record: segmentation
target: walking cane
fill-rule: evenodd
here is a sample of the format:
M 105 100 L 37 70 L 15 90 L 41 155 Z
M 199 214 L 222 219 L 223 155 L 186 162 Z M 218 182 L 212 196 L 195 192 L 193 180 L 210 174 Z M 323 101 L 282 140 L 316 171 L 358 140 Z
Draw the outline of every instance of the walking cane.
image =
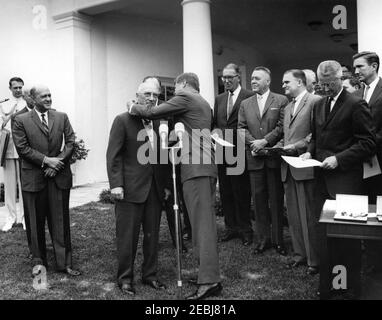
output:
M 159 132 L 162 144 L 162 149 L 167 149 L 171 151 L 172 172 L 173 188 L 173 196 L 174 202 L 173 207 L 175 215 L 175 230 L 177 261 L 177 299 L 183 299 L 182 290 L 181 260 L 180 237 L 180 224 L 179 211 L 177 191 L 176 179 L 175 156 L 175 150 L 182 149 L 183 145 L 182 140 L 182 135 L 184 132 L 184 125 L 179 122 L 175 124 L 175 132 L 179 138 L 179 143 L 171 147 L 166 146 L 166 137 L 168 134 L 168 125 L 163 123 L 159 127 Z

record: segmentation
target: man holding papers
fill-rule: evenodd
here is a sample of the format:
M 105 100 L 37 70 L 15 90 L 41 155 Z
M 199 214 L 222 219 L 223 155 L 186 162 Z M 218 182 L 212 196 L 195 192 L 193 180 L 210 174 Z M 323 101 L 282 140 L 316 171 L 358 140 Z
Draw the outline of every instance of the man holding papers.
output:
M 308 274 L 316 274 L 318 271 L 318 254 L 314 243 L 316 239 L 313 202 L 314 196 L 314 167 L 301 168 L 297 168 L 282 161 L 281 168 L 281 175 L 284 186 L 289 226 L 295 256 L 291 266 L 295 267 L 308 264 Z M 286 106 L 284 114 L 284 137 L 281 144 L 286 154 L 295 157 L 305 152 L 310 139 L 311 129 L 311 117 L 313 104 L 322 98 L 318 96 L 310 93 L 306 90 L 306 77 L 303 71 L 295 69 L 285 72 L 282 81 L 285 94 L 293 98 L 291 102 Z M 300 158 L 295 158 L 303 163 Z M 291 157 L 290 161 L 295 160 Z
M 371 116 L 365 101 L 343 90 L 341 77 L 342 73 L 341 65 L 336 61 L 323 61 L 318 67 L 318 72 L 319 83 L 327 96 L 314 104 L 312 126 L 312 138 L 308 146 L 308 152 L 302 155 L 303 158 L 313 158 L 323 162 L 322 169 L 317 170 L 316 178 L 315 211 L 319 239 L 326 236 L 318 222 L 323 205 L 326 199 L 335 199 L 336 194 L 363 194 L 363 162 L 375 154 L 376 145 Z M 331 253 L 336 253 L 332 257 L 332 265 L 342 265 L 346 267 L 348 278 L 347 288 L 349 294 L 355 295 L 359 294 L 359 283 L 354 277 L 359 276 L 361 251 L 360 241 L 351 239 L 328 239 Z

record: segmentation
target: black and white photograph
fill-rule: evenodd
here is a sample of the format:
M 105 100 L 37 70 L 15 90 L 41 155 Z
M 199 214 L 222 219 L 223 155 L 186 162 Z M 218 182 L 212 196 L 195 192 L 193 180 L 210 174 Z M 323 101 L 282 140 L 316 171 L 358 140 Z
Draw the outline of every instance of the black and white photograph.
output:
M 138 303 L 140 316 L 177 318 L 197 316 L 244 318 L 243 309 L 265 300 L 382 300 L 382 81 L 379 70 L 382 53 L 382 0 L 0 0 L 0 283 L 0 300 L 80 300 L 96 300 Z

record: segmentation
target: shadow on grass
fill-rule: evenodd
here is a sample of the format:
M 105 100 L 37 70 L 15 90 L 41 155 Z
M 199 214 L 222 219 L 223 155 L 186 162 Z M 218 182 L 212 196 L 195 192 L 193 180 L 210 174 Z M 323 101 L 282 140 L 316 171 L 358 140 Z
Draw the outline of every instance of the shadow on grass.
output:
M 7 233 L 0 233 L 0 277 L 1 281 L 0 292 L 0 299 L 53 299 L 62 300 L 105 299 L 120 300 L 130 299 L 144 300 L 148 299 L 169 300 L 177 298 L 176 273 L 176 252 L 172 246 L 165 215 L 162 216 L 160 235 L 159 270 L 159 278 L 168 286 L 167 290 L 158 293 L 149 287 L 142 285 L 140 275 L 142 260 L 141 237 L 139 243 L 135 266 L 135 279 L 137 295 L 133 298 L 123 296 L 115 284 L 116 267 L 115 222 L 113 205 L 94 202 L 71 210 L 71 229 L 74 266 L 82 271 L 84 275 L 74 279 L 54 271 L 53 254 L 49 234 L 46 235 L 49 267 L 47 272 L 49 289 L 37 291 L 32 287 L 31 264 L 27 257 L 28 253 L 25 232 L 20 228 L 13 229 Z M 251 247 L 243 247 L 239 238 L 228 242 L 219 243 L 219 252 L 223 289 L 222 294 L 214 299 L 252 300 L 293 299 L 315 299 L 314 294 L 318 285 L 318 276 L 307 276 L 305 267 L 290 271 L 285 268 L 286 259 L 271 250 L 260 256 L 253 256 Z M 186 242 L 189 252 L 182 255 L 183 274 L 187 275 L 196 270 L 190 242 Z M 191 293 L 196 288 L 183 281 L 183 294 Z M 218 225 L 219 236 L 224 228 L 223 217 L 217 217 Z M 286 242 L 290 245 L 287 231 L 285 228 Z

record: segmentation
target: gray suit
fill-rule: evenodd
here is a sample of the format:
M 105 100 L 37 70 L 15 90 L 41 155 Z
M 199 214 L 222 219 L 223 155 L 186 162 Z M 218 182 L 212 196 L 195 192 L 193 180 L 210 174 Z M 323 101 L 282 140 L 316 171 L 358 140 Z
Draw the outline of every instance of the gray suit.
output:
M 318 266 L 318 255 L 315 244 L 315 224 L 313 203 L 314 197 L 314 172 L 313 168 L 305 168 L 299 169 L 289 166 L 285 161 L 281 165 L 281 174 L 285 192 L 289 226 L 294 250 L 297 260 L 307 260 L 308 266 Z M 289 103 L 285 109 L 284 118 L 284 135 L 283 144 L 288 145 L 293 144 L 296 150 L 287 155 L 298 156 L 306 152 L 311 132 L 311 119 L 314 102 L 320 100 L 320 97 L 306 92 L 298 105 L 294 105 L 293 102 Z M 292 117 L 292 106 L 295 110 Z

